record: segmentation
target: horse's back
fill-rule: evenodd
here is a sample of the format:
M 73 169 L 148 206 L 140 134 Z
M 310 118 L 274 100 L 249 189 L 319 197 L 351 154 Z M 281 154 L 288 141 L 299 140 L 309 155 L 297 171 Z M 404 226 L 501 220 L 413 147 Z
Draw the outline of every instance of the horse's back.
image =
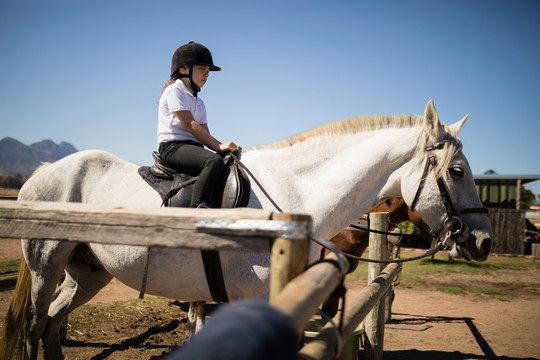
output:
M 19 200 L 32 201 L 48 201 L 93 203 L 117 205 L 138 205 L 159 206 L 160 196 L 146 185 L 137 172 L 138 166 L 122 159 L 106 151 L 100 150 L 87 150 L 72 154 L 40 169 L 23 186 L 19 194 Z

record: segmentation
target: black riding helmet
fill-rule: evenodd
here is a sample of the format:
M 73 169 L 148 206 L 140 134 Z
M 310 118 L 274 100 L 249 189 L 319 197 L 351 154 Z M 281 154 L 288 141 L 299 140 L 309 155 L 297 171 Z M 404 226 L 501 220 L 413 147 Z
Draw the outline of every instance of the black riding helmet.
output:
M 209 71 L 219 71 L 222 69 L 214 65 L 211 53 L 204 45 L 190 41 L 189 43 L 181 46 L 176 50 L 173 56 L 171 66 L 171 78 L 175 79 L 179 79 L 183 77 L 187 77 L 190 80 L 191 86 L 194 92 L 195 97 L 200 90 L 200 88 L 192 81 L 192 71 L 193 65 L 202 65 L 209 66 Z M 179 74 L 179 69 L 184 66 L 189 66 L 189 74 Z

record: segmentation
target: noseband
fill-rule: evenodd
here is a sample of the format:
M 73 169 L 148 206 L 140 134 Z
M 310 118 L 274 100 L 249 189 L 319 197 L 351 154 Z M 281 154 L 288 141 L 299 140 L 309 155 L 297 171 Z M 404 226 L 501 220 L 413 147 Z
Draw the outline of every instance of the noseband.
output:
M 458 210 L 454 207 L 448 190 L 442 176 L 437 179 L 437 183 L 440 193 L 441 198 L 446 210 L 446 215 L 442 223 L 434 232 L 434 237 L 438 238 L 443 229 L 446 235 L 442 245 L 447 246 L 446 242 L 449 238 L 462 245 L 467 244 L 469 252 L 477 248 L 467 241 L 472 241 L 469 228 L 457 215 L 476 213 L 488 214 L 488 210 L 483 207 L 473 208 L 469 208 Z M 411 210 L 413 213 L 424 186 L 429 170 L 437 165 L 437 159 L 433 151 L 444 148 L 444 143 L 437 144 L 435 145 L 429 138 L 426 144 L 427 159 L 417 192 L 411 205 Z M 463 257 L 470 258 L 469 254 L 465 253 Z

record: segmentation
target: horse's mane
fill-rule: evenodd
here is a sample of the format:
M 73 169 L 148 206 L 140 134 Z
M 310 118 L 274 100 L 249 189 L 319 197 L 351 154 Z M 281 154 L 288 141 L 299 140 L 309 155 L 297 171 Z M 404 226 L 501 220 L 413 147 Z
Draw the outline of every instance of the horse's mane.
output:
M 36 175 L 37 173 L 47 167 L 53 163 L 49 162 L 41 162 L 39 166 L 35 169 L 31 175 L 32 176 Z
M 423 116 L 419 116 L 408 114 L 403 115 L 374 115 L 360 116 L 345 120 L 339 120 L 322 125 L 303 132 L 275 142 L 250 148 L 249 150 L 277 149 L 291 146 L 305 141 L 311 139 L 323 136 L 336 135 L 344 135 L 389 128 L 402 128 L 420 126 L 423 121 Z
M 302 143 L 308 140 L 324 136 L 353 134 L 383 129 L 402 128 L 423 127 L 424 116 L 408 114 L 398 115 L 382 115 L 374 115 L 360 116 L 344 120 L 340 120 L 328 123 L 289 137 L 268 144 L 251 147 L 247 151 L 255 150 L 278 149 L 292 147 L 293 145 Z M 438 163 L 435 169 L 435 173 L 437 177 L 441 176 L 447 169 L 452 158 L 461 148 L 461 143 L 457 138 L 457 134 L 453 134 L 446 125 L 443 125 L 446 132 L 444 140 L 447 145 L 439 155 Z M 425 146 L 428 136 L 424 129 L 422 131 L 413 156 L 417 158 L 419 164 L 425 157 Z

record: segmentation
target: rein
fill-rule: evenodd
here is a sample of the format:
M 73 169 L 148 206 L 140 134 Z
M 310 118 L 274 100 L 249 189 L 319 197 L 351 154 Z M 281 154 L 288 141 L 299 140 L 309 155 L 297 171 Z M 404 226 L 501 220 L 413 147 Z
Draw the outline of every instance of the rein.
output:
M 337 249 L 332 243 L 327 240 L 322 240 L 311 237 L 311 240 L 324 248 L 328 249 L 336 254 L 340 254 L 346 257 L 352 258 L 360 261 L 376 263 L 401 263 L 415 260 L 430 256 L 441 250 L 446 246 L 439 242 L 439 244 L 422 255 L 412 258 L 403 259 L 383 260 L 367 259 L 358 257 L 354 255 L 343 252 Z M 272 198 L 252 173 L 239 159 L 234 153 L 230 153 L 231 157 L 237 162 L 239 166 L 243 168 L 246 172 L 253 180 L 266 197 L 279 212 L 283 212 L 283 211 Z M 396 233 L 385 232 L 357 226 L 351 224 L 350 227 L 376 233 L 383 233 L 381 234 L 396 236 Z M 415 237 L 425 237 L 434 239 L 436 237 L 431 234 L 412 235 L 408 234 L 400 234 L 400 236 Z
M 388 231 L 384 231 L 376 230 L 356 225 L 350 224 L 349 227 L 359 230 L 361 230 L 384 235 L 393 236 L 407 237 L 415 239 L 418 238 L 428 238 L 432 239 L 436 237 L 435 236 L 431 234 L 411 234 L 395 233 Z
M 364 262 L 379 263 L 387 264 L 394 263 L 402 263 L 421 259 L 432 255 L 444 249 L 445 245 L 441 242 L 434 247 L 428 250 L 423 254 L 415 257 L 403 259 L 379 260 L 362 258 L 351 254 L 345 253 L 336 249 L 332 249 L 325 245 L 325 241 L 321 241 L 320 239 L 312 238 L 310 239 L 319 245 L 329 249 L 335 252 L 337 251 L 344 256 L 350 258 L 360 261 Z M 394 236 L 396 234 L 391 234 Z
M 251 172 L 239 159 L 234 153 L 230 152 L 231 157 L 237 162 L 240 167 L 246 171 L 246 172 L 252 179 L 267 198 L 272 204 L 279 212 L 283 212 L 283 211 L 271 197 L 257 179 Z
M 423 254 L 415 257 L 403 259 L 382 260 L 368 259 L 362 258 L 354 255 L 340 252 L 345 256 L 359 261 L 377 263 L 402 263 L 421 259 L 427 257 L 431 256 L 445 248 L 444 242 L 440 242 L 434 247 L 429 249 Z M 351 224 L 349 226 L 356 229 L 389 236 L 396 236 L 412 238 L 428 238 L 433 240 L 437 238 L 434 234 L 398 234 L 386 231 L 376 230 Z
M 447 241 L 451 239 L 460 244 L 464 243 L 473 249 L 474 247 L 469 245 L 470 237 L 470 231 L 467 225 L 462 222 L 458 215 L 477 213 L 487 214 L 488 210 L 483 207 L 457 210 L 454 206 L 442 176 L 436 179 L 441 198 L 446 210 L 446 216 L 437 229 L 429 234 L 415 235 L 401 234 L 401 236 L 424 237 L 435 239 L 439 238 L 442 231 L 445 230 L 445 236 L 443 241 L 438 243 L 436 246 L 428 250 L 422 255 L 416 257 L 404 259 L 381 260 L 367 259 L 361 258 L 338 250 L 334 247 L 328 247 L 329 241 L 311 238 L 312 241 L 336 253 L 337 252 L 343 255 L 360 261 L 378 263 L 401 263 L 421 259 L 432 255 L 448 247 Z M 429 170 L 437 165 L 437 159 L 434 150 L 438 150 L 444 148 L 444 143 L 435 144 L 428 138 L 425 149 L 427 154 L 426 164 L 416 193 L 411 206 L 411 210 L 413 213 L 425 184 Z M 253 180 L 272 204 L 279 212 L 283 212 L 250 171 L 232 152 L 231 155 Z M 395 233 L 383 232 L 350 224 L 350 227 L 371 232 L 395 236 Z M 461 254 L 468 258 L 468 254 Z

